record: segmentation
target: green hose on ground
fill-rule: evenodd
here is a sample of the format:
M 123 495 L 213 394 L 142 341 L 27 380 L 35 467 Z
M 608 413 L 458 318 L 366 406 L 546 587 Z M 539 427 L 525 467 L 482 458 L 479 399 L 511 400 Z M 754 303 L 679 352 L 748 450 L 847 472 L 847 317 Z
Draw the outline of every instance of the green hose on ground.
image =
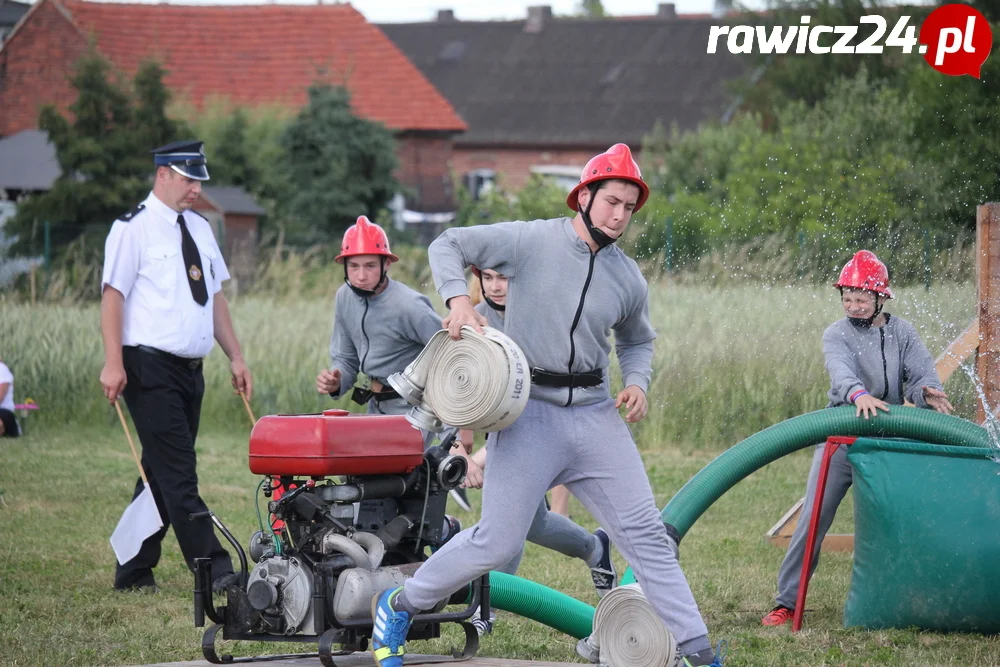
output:
M 668 503 L 661 515 L 664 522 L 675 529 L 679 538 L 683 538 L 697 519 L 727 491 L 740 481 L 762 467 L 792 452 L 824 442 L 829 436 L 857 436 L 911 439 L 945 445 L 973 447 L 990 447 L 986 429 L 969 421 L 930 410 L 893 405 L 888 413 L 879 412 L 877 417 L 870 419 L 857 418 L 854 406 L 823 409 L 786 420 L 753 435 L 722 453 L 688 481 Z M 630 567 L 622 576 L 621 585 L 636 582 Z
M 498 572 L 490 572 L 490 602 L 492 607 L 510 612 L 539 622 L 578 639 L 591 635 L 595 608 L 565 594 L 537 583 L 516 576 Z

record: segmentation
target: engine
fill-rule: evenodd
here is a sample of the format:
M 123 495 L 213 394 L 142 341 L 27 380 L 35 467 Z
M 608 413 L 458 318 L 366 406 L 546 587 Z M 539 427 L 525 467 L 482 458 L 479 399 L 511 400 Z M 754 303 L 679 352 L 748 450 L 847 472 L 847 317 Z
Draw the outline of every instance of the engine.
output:
M 212 598 L 210 559 L 197 559 L 195 566 L 195 625 L 202 627 L 206 613 L 215 624 L 202 639 L 204 656 L 213 663 L 240 660 L 215 654 L 214 642 L 220 629 L 224 639 L 317 641 L 322 662 L 333 666 L 333 654 L 365 649 L 371 632 L 371 601 L 376 592 L 402 584 L 432 552 L 451 536 L 445 513 L 448 491 L 461 483 L 466 473 L 466 460 L 447 454 L 453 435 L 424 452 L 422 436 L 403 416 L 365 416 L 329 409 L 321 414 L 264 416 L 254 425 L 249 444 L 250 471 L 263 476 L 259 491 L 267 499 L 268 524 L 250 538 L 247 553 L 215 515 L 210 517 L 237 551 L 242 566 L 236 583 L 227 587 L 225 607 L 215 608 Z M 488 581 L 484 578 L 429 612 L 417 616 L 409 634 L 412 640 L 438 637 L 441 622 L 459 622 L 466 628 L 465 654 L 474 654 L 477 645 L 475 628 L 465 622 L 482 600 L 488 611 Z M 450 603 L 466 605 L 463 612 L 443 613 L 444 606 Z

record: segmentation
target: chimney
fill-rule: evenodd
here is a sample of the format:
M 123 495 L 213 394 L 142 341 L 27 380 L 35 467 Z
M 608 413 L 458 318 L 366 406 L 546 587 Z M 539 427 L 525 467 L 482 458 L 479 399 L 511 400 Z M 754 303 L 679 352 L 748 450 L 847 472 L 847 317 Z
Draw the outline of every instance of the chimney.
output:
M 539 33 L 543 30 L 546 23 L 552 19 L 552 11 L 551 6 L 528 6 L 528 16 L 524 28 L 524 33 Z
M 658 6 L 657 17 L 661 19 L 675 20 L 677 17 L 676 7 L 674 3 L 659 3 Z
M 454 10 L 450 9 L 439 9 L 437 12 L 436 22 L 444 23 L 447 22 L 454 22 L 456 19 L 454 14 Z

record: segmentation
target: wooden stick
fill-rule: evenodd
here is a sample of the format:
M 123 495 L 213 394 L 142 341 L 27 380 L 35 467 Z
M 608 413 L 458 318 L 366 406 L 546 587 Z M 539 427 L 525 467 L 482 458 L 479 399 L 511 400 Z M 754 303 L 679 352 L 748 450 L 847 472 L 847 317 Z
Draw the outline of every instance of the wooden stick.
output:
M 256 423 L 256 419 L 253 413 L 248 400 L 244 392 L 239 390 L 238 392 L 242 399 L 251 422 L 252 428 Z
M 116 399 L 115 404 L 118 415 L 127 439 L 133 455 L 138 467 L 140 475 L 146 487 L 148 488 L 149 484 L 138 454 L 131 436 L 119 402 Z

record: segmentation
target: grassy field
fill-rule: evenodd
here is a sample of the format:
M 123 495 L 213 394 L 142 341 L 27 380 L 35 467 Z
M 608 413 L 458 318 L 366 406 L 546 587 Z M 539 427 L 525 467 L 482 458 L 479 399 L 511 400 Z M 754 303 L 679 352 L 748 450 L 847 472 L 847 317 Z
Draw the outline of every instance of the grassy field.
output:
M 191 625 L 191 581 L 172 534 L 164 541 L 165 553 L 156 574 L 163 592 L 153 596 L 112 591 L 114 557 L 107 540 L 130 495 L 135 469 L 122 434 L 110 428 L 91 427 L 76 429 L 39 429 L 20 440 L 3 442 L 0 523 L 0 664 L 15 666 L 129 665 L 199 658 L 199 631 Z M 793 636 L 787 628 L 764 629 L 758 617 L 770 607 L 782 552 L 764 541 L 764 532 L 801 493 L 809 456 L 804 451 L 760 470 L 726 495 L 694 526 L 682 545 L 681 560 L 714 638 L 730 641 L 729 667 L 776 665 L 1000 665 L 1000 640 L 976 635 L 946 635 L 906 630 L 875 632 L 842 629 L 841 616 L 849 581 L 851 560 L 847 554 L 826 554 L 811 587 L 805 631 Z M 256 481 L 247 469 L 244 431 L 205 433 L 200 439 L 201 488 L 208 503 L 244 541 L 256 527 L 252 493 Z M 483 655 L 574 662 L 573 640 L 537 624 L 503 612 L 494 634 L 483 642 Z M 712 452 L 646 444 L 642 450 L 660 505 L 714 456 Z M 520 574 L 596 605 L 586 566 L 530 544 Z M 458 644 L 457 632 L 449 629 L 443 641 L 413 644 L 411 650 L 430 653 Z M 843 505 L 834 531 L 850 530 L 851 505 Z M 574 499 L 571 509 L 575 519 L 592 528 L 592 522 Z M 234 646 L 235 653 L 279 649 L 272 646 Z M 457 512 L 469 526 L 477 515 Z
M 823 329 L 842 314 L 834 289 L 825 286 L 712 288 L 655 283 L 650 286 L 650 316 L 658 333 L 650 398 L 651 416 L 636 430 L 639 439 L 682 447 L 724 448 L 780 420 L 825 406 L 828 380 L 822 359 L 820 340 Z M 116 418 L 104 400 L 97 380 L 103 361 L 97 306 L 77 307 L 29 306 L 0 302 L 0 355 L 15 373 L 18 401 L 30 396 L 43 407 L 37 418 L 51 424 L 67 423 L 115 425 Z M 329 299 L 238 299 L 233 305 L 234 320 L 255 380 L 254 408 L 257 414 L 312 411 L 331 406 L 330 400 L 315 393 L 314 377 L 329 361 L 327 352 L 332 320 L 332 291 Z M 972 285 L 942 284 L 927 292 L 920 288 L 903 289 L 889 310 L 913 322 L 935 356 L 970 323 L 976 291 Z M 206 394 L 202 412 L 205 424 L 236 429 L 247 419 L 240 400 L 227 390 L 228 363 L 218 346 L 206 362 Z M 956 376 L 947 386 L 962 414 L 972 415 L 974 406 L 967 378 Z M 340 400 L 342 408 L 352 405 L 347 398 Z
M 168 536 L 158 574 L 160 595 L 118 594 L 111 590 L 114 557 L 107 540 L 128 500 L 136 474 L 128 446 L 96 382 L 101 363 L 97 310 L 4 305 L 0 325 L 0 354 L 15 370 L 18 401 L 32 395 L 42 406 L 23 439 L 0 441 L 0 665 L 127 665 L 198 658 L 200 633 L 191 623 L 191 580 L 172 536 Z M 818 339 L 824 327 L 840 315 L 834 290 L 814 287 L 709 289 L 658 284 L 651 288 L 651 313 L 659 334 L 649 419 L 634 430 L 661 507 L 695 473 L 728 446 L 766 426 L 825 404 L 826 379 Z M 767 544 L 762 535 L 801 494 L 810 456 L 804 451 L 759 470 L 716 503 L 685 537 L 680 558 L 714 638 L 730 641 L 728 665 L 1000 665 L 1000 639 L 978 635 L 945 635 L 908 630 L 873 632 L 842 629 L 841 617 L 850 577 L 851 557 L 844 554 L 827 554 L 812 584 L 805 632 L 794 636 L 786 629 L 763 629 L 758 619 L 772 604 L 776 574 L 783 552 Z M 256 412 L 307 411 L 332 405 L 316 396 L 311 381 L 324 363 L 332 315 L 329 301 L 239 300 L 233 311 L 258 388 L 254 401 Z M 208 362 L 204 428 L 199 443 L 201 489 L 206 501 L 244 541 L 256 527 L 252 496 L 257 480 L 247 471 L 246 438 L 249 427 L 241 402 L 226 390 L 224 358 L 217 350 Z M 973 312 L 974 288 L 965 284 L 905 290 L 890 310 L 914 322 L 935 356 L 968 324 Z M 481 647 L 484 655 L 574 661 L 573 640 L 531 622 L 503 613 L 496 631 Z M 584 566 L 530 544 L 520 574 L 595 605 L 597 601 Z M 956 376 L 946 386 L 964 415 L 974 412 L 968 379 Z M 441 642 L 413 644 L 411 650 L 432 653 L 459 641 L 452 630 Z M 850 531 L 850 503 L 843 505 L 834 531 Z M 593 522 L 573 500 L 573 517 L 592 529 Z M 477 517 L 459 514 L 467 526 Z

